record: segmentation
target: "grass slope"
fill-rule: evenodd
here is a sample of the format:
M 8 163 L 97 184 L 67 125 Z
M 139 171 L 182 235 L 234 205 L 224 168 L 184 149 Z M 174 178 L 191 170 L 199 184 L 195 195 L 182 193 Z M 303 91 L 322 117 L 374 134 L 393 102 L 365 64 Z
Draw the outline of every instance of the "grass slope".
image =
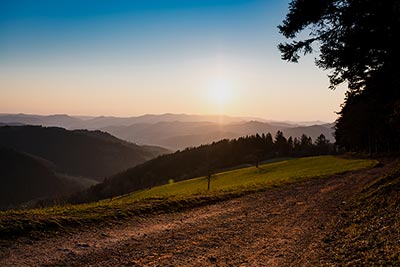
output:
M 391 173 L 384 175 L 368 186 L 346 206 L 341 215 L 341 219 L 333 223 L 335 231 L 325 240 L 326 244 L 326 251 L 331 251 L 330 260 L 325 266 L 400 266 L 400 166 Z
M 322 156 L 289 160 L 261 165 L 259 169 L 253 167 L 224 172 L 214 175 L 211 184 L 212 190 L 207 191 L 207 179 L 202 177 L 162 186 L 156 187 L 147 191 L 136 192 L 115 198 L 87 204 L 75 205 L 20 211 L 10 211 L 0 213 L 0 237 L 26 234 L 32 230 L 43 230 L 73 225 L 79 225 L 91 222 L 101 222 L 144 213 L 166 211 L 174 211 L 239 196 L 244 194 L 282 185 L 305 180 L 363 168 L 372 167 L 378 163 L 374 160 L 352 160 L 329 156 Z
M 314 157 L 280 161 L 275 163 L 265 164 L 259 168 L 251 167 L 219 173 L 211 177 L 211 193 L 228 192 L 239 192 L 245 190 L 252 190 L 260 188 L 279 186 L 285 184 L 303 180 L 312 177 L 324 176 L 328 175 L 371 166 L 374 161 L 356 160 L 348 160 L 331 156 Z M 208 194 L 207 187 L 207 177 L 201 177 L 176 183 L 160 186 L 130 195 L 129 197 L 133 199 L 142 199 L 158 197 L 176 197 L 187 196 L 197 194 Z

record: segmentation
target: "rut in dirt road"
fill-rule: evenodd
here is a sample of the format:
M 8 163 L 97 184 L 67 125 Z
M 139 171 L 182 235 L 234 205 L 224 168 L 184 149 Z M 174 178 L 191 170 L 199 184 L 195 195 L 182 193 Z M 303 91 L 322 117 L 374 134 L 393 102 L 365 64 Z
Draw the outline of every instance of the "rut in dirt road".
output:
M 281 188 L 277 188 L 208 206 L 173 214 L 152 215 L 146 218 L 134 218 L 120 225 L 74 232 L 42 240 L 26 242 L 26 239 L 20 239 L 0 258 L 0 266 L 211 266 L 315 266 L 323 263 L 326 252 L 322 251 L 321 247 L 328 223 L 337 213 L 338 207 L 356 192 L 382 173 L 383 168 L 375 168 L 289 185 Z

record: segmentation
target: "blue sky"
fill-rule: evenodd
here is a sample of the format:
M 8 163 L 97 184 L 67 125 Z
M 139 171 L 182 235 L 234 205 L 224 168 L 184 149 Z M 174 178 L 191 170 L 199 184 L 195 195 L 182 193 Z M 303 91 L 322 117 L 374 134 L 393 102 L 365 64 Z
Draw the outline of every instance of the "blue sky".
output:
M 234 115 L 258 116 L 274 119 L 304 120 L 313 119 L 333 120 L 343 98 L 343 91 L 332 92 L 327 89 L 326 73 L 313 66 L 313 57 L 306 57 L 299 65 L 282 62 L 276 45 L 283 40 L 276 28 L 286 14 L 289 1 L 255 0 L 203 0 L 199 1 L 153 0 L 80 1 L 76 0 L 41 1 L 3 0 L 0 4 L 0 88 L 2 96 L 0 103 L 0 113 L 17 112 L 46 114 L 51 113 L 63 113 L 87 115 L 105 115 L 128 116 L 150 113 L 176 112 L 181 113 L 223 113 Z M 222 104 L 209 97 L 212 90 L 220 90 L 229 95 Z
M 283 1 L 244 1 L 240 0 L 222 1 L 215 0 L 189 1 L 173 1 L 168 0 L 154 1 L 133 0 L 129 1 L 42 1 L 6 1 L 0 12 L 0 52 L 2 57 L 14 60 L 27 57 L 43 56 L 48 57 L 61 54 L 68 58 L 68 53 L 74 55 L 81 53 L 92 55 L 98 58 L 105 56 L 102 52 L 106 51 L 114 57 L 126 56 L 129 52 L 147 57 L 154 54 L 163 55 L 167 50 L 169 55 L 178 56 L 194 49 L 205 50 L 219 49 L 220 46 L 246 50 L 257 45 L 262 45 L 266 34 L 276 33 L 276 23 L 280 21 L 277 10 L 285 10 L 287 3 Z M 276 38 L 271 43 L 274 49 L 277 42 Z

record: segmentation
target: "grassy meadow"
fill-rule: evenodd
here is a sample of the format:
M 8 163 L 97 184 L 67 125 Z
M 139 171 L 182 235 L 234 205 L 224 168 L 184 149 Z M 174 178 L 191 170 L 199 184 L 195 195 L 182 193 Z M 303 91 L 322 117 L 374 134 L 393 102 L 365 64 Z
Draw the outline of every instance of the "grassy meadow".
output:
M 211 188 L 210 193 L 207 189 L 207 177 L 201 177 L 179 182 L 156 187 L 121 197 L 124 202 L 128 198 L 134 200 L 141 200 L 149 198 L 155 198 L 182 197 L 194 195 L 200 195 L 213 194 L 221 192 L 239 192 L 245 190 L 250 190 L 273 187 L 306 179 L 312 177 L 318 177 L 363 168 L 368 167 L 374 164 L 374 161 L 360 160 L 351 160 L 339 158 L 331 156 L 324 156 L 322 157 L 315 157 L 295 159 L 289 159 L 277 162 L 261 165 L 258 169 L 254 167 L 250 167 L 214 174 L 211 179 Z
M 258 168 L 250 167 L 218 173 L 213 175 L 211 179 L 211 190 L 207 191 L 207 177 L 201 177 L 165 185 L 113 198 L 86 204 L 60 206 L 37 209 L 0 212 L 0 237 L 23 235 L 33 230 L 45 230 L 58 229 L 70 226 L 82 225 L 93 222 L 100 223 L 109 222 L 113 220 L 136 215 L 169 211 L 176 211 L 186 208 L 208 204 L 253 192 L 319 177 L 324 177 L 334 174 L 376 166 L 378 162 L 374 160 L 348 159 L 331 156 L 307 157 L 306 158 L 290 159 L 264 164 Z

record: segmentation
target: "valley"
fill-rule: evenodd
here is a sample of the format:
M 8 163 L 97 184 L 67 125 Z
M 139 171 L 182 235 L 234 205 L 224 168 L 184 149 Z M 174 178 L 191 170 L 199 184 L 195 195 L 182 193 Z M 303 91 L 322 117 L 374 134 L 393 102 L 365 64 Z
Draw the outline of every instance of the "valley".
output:
M 104 132 L 97 131 L 79 130 L 69 131 L 65 129 L 56 127 L 28 126 L 2 126 L 0 130 L 0 183 L 2 183 L 0 201 L 0 209 L 38 206 L 40 202 L 47 206 L 54 201 L 48 201 L 49 198 L 57 198 L 81 191 L 101 182 L 106 177 L 127 169 L 163 154 L 168 154 L 169 150 L 160 147 L 150 146 L 141 146 L 124 141 Z

